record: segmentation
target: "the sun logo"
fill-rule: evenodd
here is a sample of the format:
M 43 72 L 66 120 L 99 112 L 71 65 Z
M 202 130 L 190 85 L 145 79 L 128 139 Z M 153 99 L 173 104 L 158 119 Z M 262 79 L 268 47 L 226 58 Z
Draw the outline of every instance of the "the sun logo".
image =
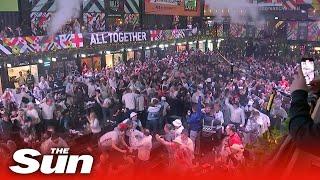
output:
M 11 171 L 20 174 L 31 174 L 37 172 L 40 168 L 40 172 L 44 174 L 75 174 L 77 170 L 78 163 L 82 160 L 82 166 L 80 172 L 82 174 L 89 174 L 91 171 L 93 163 L 93 157 L 90 155 L 69 155 L 69 148 L 51 148 L 51 155 L 43 155 L 43 158 L 41 164 L 34 158 L 42 155 L 39 151 L 32 149 L 22 149 L 15 152 L 13 156 L 13 160 L 18 164 L 15 166 L 10 166 Z M 55 167 L 52 167 L 52 163 L 54 158 L 54 156 L 58 156 L 56 162 Z

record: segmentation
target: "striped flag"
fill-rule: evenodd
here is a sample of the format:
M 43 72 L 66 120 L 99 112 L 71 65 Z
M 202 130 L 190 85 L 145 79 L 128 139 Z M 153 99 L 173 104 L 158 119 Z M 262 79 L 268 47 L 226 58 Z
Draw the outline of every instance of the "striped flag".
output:
M 140 13 L 141 10 L 140 9 L 139 0 L 125 0 L 124 9 L 126 14 L 127 13 L 132 14 L 136 14 Z
M 309 22 L 308 25 L 308 40 L 311 41 L 319 41 L 320 39 L 320 22 Z
M 161 30 L 150 30 L 150 35 L 151 41 L 156 41 L 161 40 L 163 35 L 163 31 Z
M 285 8 L 285 9 L 292 10 L 296 9 L 297 7 L 296 0 L 282 0 L 282 3 Z

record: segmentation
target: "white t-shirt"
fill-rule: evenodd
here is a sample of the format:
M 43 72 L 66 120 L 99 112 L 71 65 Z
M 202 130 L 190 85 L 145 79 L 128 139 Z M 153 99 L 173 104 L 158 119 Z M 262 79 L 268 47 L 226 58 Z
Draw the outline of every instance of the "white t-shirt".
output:
M 136 129 L 138 127 L 142 128 L 142 124 L 140 120 L 135 120 L 137 121 L 132 121 L 133 125 L 132 129 Z M 122 123 L 126 123 L 131 119 L 124 119 L 126 120 L 122 121 Z
M 88 84 L 88 96 L 91 97 L 95 95 L 95 91 L 97 87 L 96 85 Z
M 33 123 L 37 124 L 40 123 L 40 120 L 38 112 L 34 109 L 30 110 L 27 110 L 26 112 L 26 116 L 30 117 L 34 120 L 36 121 Z
M 188 149 L 189 150 L 193 153 L 194 151 L 194 146 L 193 141 L 189 138 L 185 141 L 184 142 L 181 138 L 181 136 L 179 136 L 173 141 L 181 142 L 181 146 Z
M 221 124 L 225 123 L 224 122 L 224 117 L 222 112 L 220 111 L 214 114 L 215 119 L 221 121 Z
M 130 147 L 134 148 L 132 149 L 137 149 L 139 145 L 139 141 L 141 141 L 144 136 L 143 133 L 136 129 L 131 129 L 127 131 L 126 134 L 129 138 L 129 143 Z
M 122 102 L 126 105 L 124 106 L 130 110 L 134 110 L 135 108 L 135 100 L 136 94 L 134 93 L 127 93 L 122 96 Z
M 50 106 L 45 103 L 41 104 L 40 106 L 42 109 L 42 118 L 48 120 L 52 120 L 53 118 L 55 107 L 55 105 L 53 104 Z
M 120 140 L 120 135 L 119 131 L 115 130 L 108 132 L 101 137 L 100 137 L 99 141 L 100 145 L 102 145 L 104 147 L 110 147 L 112 146 L 112 142 L 116 143 L 114 144 L 119 144 Z

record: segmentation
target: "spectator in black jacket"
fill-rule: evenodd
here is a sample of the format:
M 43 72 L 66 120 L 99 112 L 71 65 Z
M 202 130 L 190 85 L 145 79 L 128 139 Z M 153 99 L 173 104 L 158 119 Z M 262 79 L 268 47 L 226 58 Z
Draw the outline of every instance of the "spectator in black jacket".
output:
M 289 112 L 290 122 L 289 127 L 289 131 L 291 135 L 295 141 L 298 147 L 303 150 L 318 156 L 320 156 L 320 124 L 316 124 L 311 117 L 310 111 L 310 107 L 307 100 L 308 98 L 308 90 L 305 79 L 302 72 L 301 67 L 299 67 L 298 72 L 295 76 L 291 86 L 291 93 L 292 99 L 291 106 Z M 320 88 L 319 87 L 319 81 L 312 81 L 311 84 L 311 89 L 314 92 L 319 92 Z

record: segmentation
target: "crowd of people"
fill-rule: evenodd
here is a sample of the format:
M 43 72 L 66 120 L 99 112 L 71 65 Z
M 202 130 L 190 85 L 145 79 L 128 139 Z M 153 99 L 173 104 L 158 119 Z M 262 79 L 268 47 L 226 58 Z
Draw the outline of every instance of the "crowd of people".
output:
M 196 49 L 181 52 L 169 52 L 162 58 L 154 57 L 137 61 L 130 61 L 111 68 L 105 68 L 99 71 L 87 69 L 81 73 L 71 74 L 65 77 L 63 92 L 54 92 L 49 79 L 42 77 L 36 85 L 33 75 L 29 73 L 27 77 L 18 79 L 19 87 L 15 89 L 7 88 L 1 96 L 0 134 L 1 144 L 1 156 L 12 153 L 18 147 L 30 147 L 41 150 L 42 154 L 49 153 L 52 147 L 74 147 L 73 150 L 93 153 L 99 157 L 98 167 L 108 166 L 108 173 L 116 173 L 126 168 L 133 167 L 147 167 L 158 158 L 158 154 L 166 154 L 163 159 L 167 169 L 175 168 L 175 172 L 186 172 L 197 166 L 202 156 L 208 163 L 227 169 L 237 169 L 244 164 L 248 155 L 245 148 L 249 145 L 255 145 L 258 139 L 273 128 L 280 130 L 286 118 L 290 100 L 287 96 L 290 81 L 293 76 L 295 63 L 292 61 L 282 62 L 275 59 L 247 57 L 231 57 L 227 61 L 217 52 L 202 52 Z
M 22 29 L 19 27 L 14 28 L 9 26 L 8 26 L 4 27 L 4 28 L 0 30 L 0 38 L 4 38 L 19 37 L 23 35 Z

